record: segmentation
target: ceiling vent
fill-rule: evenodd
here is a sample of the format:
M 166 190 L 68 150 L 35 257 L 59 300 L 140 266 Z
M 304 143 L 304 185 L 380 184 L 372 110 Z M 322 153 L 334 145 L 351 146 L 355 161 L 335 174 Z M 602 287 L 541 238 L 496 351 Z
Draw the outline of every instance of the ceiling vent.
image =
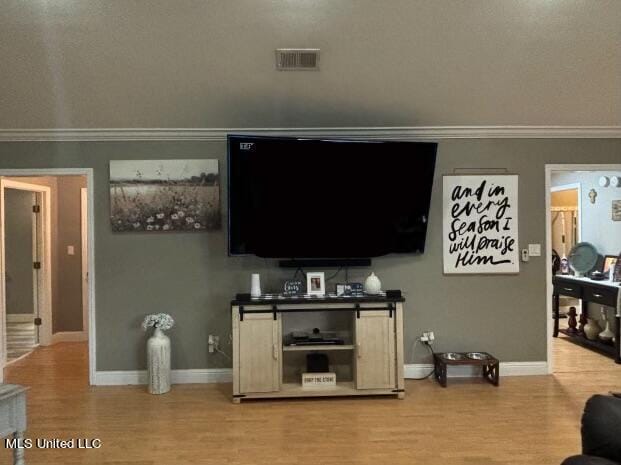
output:
M 319 70 L 319 49 L 288 49 L 276 49 L 276 68 L 279 70 Z

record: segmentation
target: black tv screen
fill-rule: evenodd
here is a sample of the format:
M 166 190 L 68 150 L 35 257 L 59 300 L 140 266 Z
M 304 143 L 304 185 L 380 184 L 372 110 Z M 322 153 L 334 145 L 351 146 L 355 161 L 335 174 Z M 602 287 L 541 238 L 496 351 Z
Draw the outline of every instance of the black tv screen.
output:
M 422 253 L 424 249 L 436 156 L 437 144 L 421 142 L 327 140 L 229 135 L 228 140 L 228 211 L 229 255 L 251 254 L 268 258 L 370 258 L 392 253 Z

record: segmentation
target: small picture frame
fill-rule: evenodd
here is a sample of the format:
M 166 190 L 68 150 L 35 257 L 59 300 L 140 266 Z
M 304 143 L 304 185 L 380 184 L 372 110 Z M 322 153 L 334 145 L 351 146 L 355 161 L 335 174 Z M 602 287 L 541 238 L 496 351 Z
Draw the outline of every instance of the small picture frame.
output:
M 348 295 L 350 291 L 350 289 L 349 284 L 341 283 L 337 283 L 335 286 L 335 292 L 337 296 L 341 296 Z
M 325 294 L 325 272 L 308 272 L 307 275 L 307 295 L 324 296 Z
M 361 283 L 339 283 L 335 285 L 336 296 L 346 296 L 359 295 L 363 293 L 363 287 Z
M 619 257 L 614 255 L 606 255 L 604 259 L 602 271 L 603 274 L 610 274 L 608 275 L 612 277 L 612 273 L 614 273 L 615 266 L 617 261 Z

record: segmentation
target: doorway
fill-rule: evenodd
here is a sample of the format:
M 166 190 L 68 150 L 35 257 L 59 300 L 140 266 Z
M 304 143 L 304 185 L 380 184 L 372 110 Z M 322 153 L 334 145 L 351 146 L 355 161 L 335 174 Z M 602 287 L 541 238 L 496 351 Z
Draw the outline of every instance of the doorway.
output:
M 609 324 L 614 331 L 616 325 L 615 308 L 588 300 L 589 304 L 579 299 L 580 295 L 569 292 L 563 294 L 559 292 L 559 312 L 570 310 L 573 318 L 559 319 L 559 337 L 553 337 L 553 290 L 552 279 L 555 274 L 566 274 L 568 277 L 556 278 L 564 280 L 579 279 L 589 281 L 580 284 L 580 288 L 591 284 L 591 271 L 604 272 L 605 256 L 618 256 L 621 251 L 621 221 L 616 221 L 613 213 L 615 202 L 621 199 L 621 186 L 617 185 L 616 177 L 621 178 L 621 165 L 604 165 L 594 164 L 590 165 L 545 165 L 546 213 L 546 246 L 547 334 L 547 357 L 549 374 L 558 371 L 579 371 L 597 366 L 608 367 L 614 360 L 601 354 L 617 351 L 613 348 L 601 347 L 578 339 L 585 334 L 579 329 L 586 319 L 597 321 L 603 331 Z M 589 270 L 580 270 L 583 264 L 577 265 L 576 276 L 571 267 L 565 267 L 563 258 L 569 259 L 574 245 L 585 242 L 590 244 L 587 248 L 596 250 L 597 254 L 593 252 Z M 602 284 L 601 276 L 596 276 L 598 285 L 617 285 L 613 282 Z M 606 339 L 596 339 L 596 343 L 610 344 Z
M 39 319 L 40 325 L 34 328 L 35 347 L 62 343 L 64 352 L 73 347 L 77 353 L 83 354 L 88 346 L 89 362 L 89 383 L 93 384 L 95 378 L 94 261 L 92 190 L 92 169 L 36 169 L 32 170 L 0 170 L 0 181 L 7 194 L 8 204 L 0 206 L 3 220 L 0 225 L 3 254 L 15 246 L 6 243 L 4 232 L 10 233 L 13 198 L 15 194 L 7 189 L 20 185 L 24 193 L 29 190 L 38 191 L 34 198 L 41 205 L 30 206 L 31 218 L 37 220 L 30 233 L 34 235 L 42 235 L 37 248 L 31 248 L 30 265 L 38 271 L 32 275 L 31 281 L 38 284 L 38 295 L 33 292 L 32 303 L 39 296 L 38 306 L 33 304 L 35 315 L 34 323 Z M 14 279 L 10 267 L 11 252 L 0 261 L 0 323 L 3 336 L 9 330 L 7 341 L 11 340 L 11 311 L 16 281 L 8 282 L 4 278 Z M 13 360 L 13 353 L 9 356 L 7 343 L 3 340 L 0 346 L 0 383 L 4 374 L 2 368 Z M 13 370 L 25 367 L 29 362 L 29 356 L 13 366 Z M 25 286 L 29 283 L 22 271 L 18 285 Z M 30 337 L 32 328 L 24 326 L 20 329 Z M 26 248 L 22 245 L 22 262 L 27 255 Z M 33 198 L 21 195 L 24 204 Z M 9 214 L 9 223 L 4 223 L 5 214 Z M 22 302 L 25 294 L 21 293 Z

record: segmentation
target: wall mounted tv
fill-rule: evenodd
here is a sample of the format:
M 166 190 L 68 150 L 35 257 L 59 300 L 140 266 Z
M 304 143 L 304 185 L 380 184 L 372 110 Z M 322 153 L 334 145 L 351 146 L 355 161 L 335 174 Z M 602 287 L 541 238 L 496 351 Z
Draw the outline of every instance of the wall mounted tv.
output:
M 424 251 L 437 148 L 437 143 L 415 142 L 331 140 L 228 135 L 228 244 L 230 256 L 251 254 L 267 258 L 308 259 L 348 259 L 376 257 L 392 253 L 420 253 Z

